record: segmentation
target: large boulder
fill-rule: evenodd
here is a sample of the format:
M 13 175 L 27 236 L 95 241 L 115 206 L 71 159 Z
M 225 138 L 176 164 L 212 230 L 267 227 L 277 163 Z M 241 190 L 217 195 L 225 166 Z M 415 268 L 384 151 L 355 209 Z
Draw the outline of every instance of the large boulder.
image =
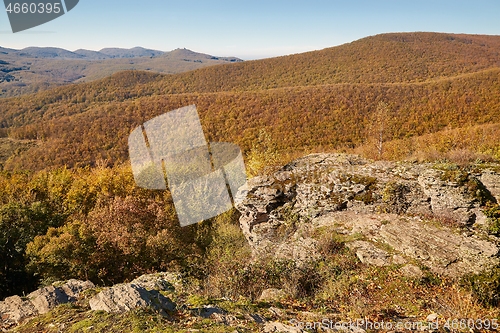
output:
M 147 290 L 168 291 L 175 291 L 175 287 L 182 287 L 182 280 L 180 274 L 176 273 L 164 272 L 159 272 L 161 273 L 145 274 L 135 279 L 130 283 L 142 287 Z
M 287 294 L 282 289 L 270 288 L 268 289 L 263 290 L 258 300 L 264 302 L 278 302 L 283 300 L 287 298 Z
M 57 287 L 64 292 L 67 297 L 69 302 L 75 302 L 78 298 L 82 292 L 93 288 L 96 286 L 92 282 L 88 281 L 84 281 L 73 279 L 63 282 L 57 282 L 52 285 Z
M 18 296 L 13 296 L 11 297 L 7 297 L 4 301 L 0 302 L 0 312 L 1 324 L 0 329 L 4 330 L 11 328 L 20 323 L 26 319 L 39 315 L 33 304 L 29 301 L 22 298 Z
M 416 260 L 436 273 L 453 276 L 480 271 L 498 263 L 498 239 L 482 233 L 485 217 L 481 210 L 482 206 L 488 202 L 494 203 L 500 180 L 497 174 L 490 170 L 469 172 L 447 165 L 383 162 L 372 162 L 355 155 L 335 154 L 313 154 L 294 161 L 272 175 L 253 178 L 238 192 L 237 209 L 241 212 L 240 226 L 255 256 L 266 255 L 295 259 L 299 262 L 318 259 L 317 242 L 312 236 L 317 228 L 328 226 L 350 236 L 360 234 L 364 237 L 346 245 L 354 251 L 363 263 L 380 266 L 406 263 L 406 257 L 409 261 Z M 440 225 L 430 225 L 429 220 L 442 221 Z M 392 247 L 396 253 L 387 254 L 387 247 Z
M 2 320 L 2 324 L 0 328 L 10 328 L 28 319 L 38 315 L 47 313 L 58 305 L 70 302 L 75 302 L 81 292 L 94 287 L 94 283 L 87 281 L 81 281 L 72 279 L 65 282 L 58 282 L 46 287 L 37 290 L 27 295 L 27 297 L 21 297 L 17 296 L 7 297 L 4 301 L 0 302 L 0 316 Z
M 496 200 L 500 202 L 500 171 L 495 171 L 490 169 L 486 169 L 481 175 L 480 177 L 480 181 L 486 186 L 491 193 L 496 199 Z
M 37 290 L 29 294 L 28 297 L 29 301 L 33 304 L 36 310 L 39 314 L 43 314 L 47 313 L 52 309 L 61 304 L 68 303 L 69 299 L 68 295 L 60 288 L 52 286 L 48 286 Z
M 483 270 L 499 264 L 499 249 L 495 242 L 484 239 L 476 235 L 465 232 L 459 233 L 457 229 L 431 224 L 417 217 L 411 218 L 394 214 L 358 214 L 351 212 L 333 212 L 310 221 L 316 228 L 328 226 L 340 234 L 352 236 L 357 235 L 363 237 L 367 241 L 355 241 L 345 244 L 356 253 L 361 262 L 372 265 L 383 266 L 406 263 L 400 257 L 417 261 L 437 274 L 454 277 L 470 273 L 479 273 Z M 391 254 L 387 252 L 386 248 L 392 248 Z
M 129 283 L 127 284 L 119 284 L 104 290 L 92 298 L 89 302 L 89 304 L 92 310 L 99 310 L 111 313 L 121 313 L 133 310 L 133 309 L 150 307 L 158 311 L 163 314 L 167 314 L 166 311 L 171 312 L 175 310 L 175 304 L 169 299 L 156 290 L 148 290 L 136 284 Z

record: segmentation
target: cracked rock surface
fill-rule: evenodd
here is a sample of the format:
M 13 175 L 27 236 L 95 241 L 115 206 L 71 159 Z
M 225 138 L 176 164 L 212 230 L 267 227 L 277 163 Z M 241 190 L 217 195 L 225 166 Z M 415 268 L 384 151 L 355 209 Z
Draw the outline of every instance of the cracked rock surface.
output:
M 272 175 L 253 178 L 237 194 L 243 198 L 236 207 L 241 212 L 240 226 L 255 255 L 267 255 L 304 261 L 318 259 L 317 242 L 312 235 L 315 230 L 326 227 L 352 239 L 345 245 L 355 252 L 361 262 L 377 266 L 410 264 L 402 271 L 409 275 L 419 276 L 419 266 L 427 267 L 436 274 L 457 277 L 469 273 L 478 273 L 499 263 L 499 240 L 483 231 L 487 219 L 481 210 L 486 203 L 497 203 L 497 198 L 500 193 L 500 174 L 490 169 L 467 171 L 444 165 L 368 161 L 355 155 L 335 154 L 313 154 L 294 161 Z

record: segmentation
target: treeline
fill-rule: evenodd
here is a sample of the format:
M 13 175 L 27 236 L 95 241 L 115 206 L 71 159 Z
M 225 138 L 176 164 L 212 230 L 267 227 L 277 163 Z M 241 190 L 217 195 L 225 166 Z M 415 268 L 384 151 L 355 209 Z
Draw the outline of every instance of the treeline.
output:
M 111 102 L 118 102 L 151 95 L 153 89 L 147 89 L 142 86 L 151 87 L 156 85 L 166 76 L 146 72 L 132 71 L 119 73 L 102 80 L 90 83 L 65 86 L 30 95 L 7 99 L 0 99 L 0 128 L 18 127 L 35 123 L 43 120 L 47 120 L 84 112 L 93 107 Z

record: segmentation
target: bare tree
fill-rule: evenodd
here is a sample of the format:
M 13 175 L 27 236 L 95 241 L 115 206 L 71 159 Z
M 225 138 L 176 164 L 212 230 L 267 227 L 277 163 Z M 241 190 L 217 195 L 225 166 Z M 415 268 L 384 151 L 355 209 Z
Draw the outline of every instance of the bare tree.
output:
M 383 155 L 384 151 L 384 143 L 392 138 L 392 133 L 390 124 L 391 122 L 391 116 L 390 107 L 386 102 L 380 101 L 377 105 L 375 112 L 371 115 L 370 119 L 369 132 L 368 136 L 369 141 L 373 142 L 379 159 L 381 159 Z

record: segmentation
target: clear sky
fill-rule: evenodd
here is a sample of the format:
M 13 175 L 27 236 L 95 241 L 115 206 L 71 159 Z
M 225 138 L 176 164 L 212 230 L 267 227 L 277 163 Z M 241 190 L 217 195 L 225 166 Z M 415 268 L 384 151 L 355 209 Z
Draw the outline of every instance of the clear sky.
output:
M 500 35 L 500 0 L 348 0 L 344 1 L 330 0 L 186 0 L 182 1 L 158 0 L 80 0 L 79 4 L 70 12 L 56 20 L 24 32 L 13 34 L 9 26 L 7 14 L 4 9 L 0 10 L 0 46 L 19 49 L 30 46 L 51 46 L 74 50 L 81 48 L 96 50 L 106 47 L 119 47 L 128 48 L 138 46 L 166 51 L 184 47 L 195 51 L 221 56 L 236 56 L 246 60 L 283 55 L 325 48 L 349 42 L 364 37 L 386 32 L 430 31 L 443 32 Z

